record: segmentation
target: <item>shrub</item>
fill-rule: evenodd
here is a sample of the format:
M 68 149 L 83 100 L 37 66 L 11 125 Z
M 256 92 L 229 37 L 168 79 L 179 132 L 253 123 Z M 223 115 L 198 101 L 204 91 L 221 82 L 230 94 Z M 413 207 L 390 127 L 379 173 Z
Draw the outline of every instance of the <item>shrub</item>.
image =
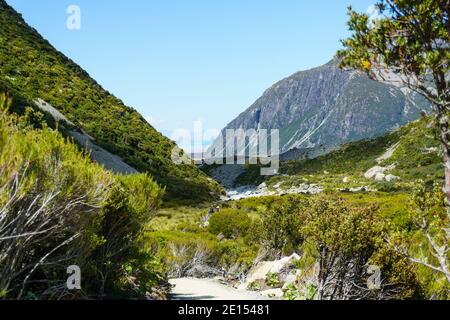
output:
M 146 291 L 139 286 L 146 288 L 150 285 L 143 280 L 147 277 L 158 279 L 159 275 L 151 275 L 153 269 L 149 270 L 150 274 L 146 276 L 146 270 L 142 268 L 145 264 L 140 257 L 149 255 L 143 248 L 143 243 L 139 237 L 155 213 L 163 195 L 163 190 L 145 173 L 125 176 L 117 176 L 108 197 L 105 201 L 102 211 L 103 217 L 96 235 L 101 241 L 89 259 L 96 262 L 91 273 L 95 276 L 90 282 L 93 291 L 98 292 L 100 297 L 106 294 L 119 293 L 123 288 L 120 280 L 126 272 L 129 278 L 132 278 L 135 270 L 143 277 L 134 277 L 138 280 L 133 284 L 138 292 Z M 136 263 L 131 263 L 139 260 L 142 264 L 136 269 Z
M 140 238 L 143 228 L 148 222 L 160 201 L 163 192 L 148 175 L 115 176 L 82 154 L 76 145 L 64 139 L 59 133 L 44 126 L 40 129 L 34 129 L 22 118 L 7 113 L 6 95 L 0 95 L 0 295 L 6 298 L 30 298 L 51 299 L 108 296 L 133 292 L 138 295 L 145 294 L 163 278 L 160 268 L 141 246 Z M 82 269 L 82 290 L 74 295 L 66 290 L 66 267 L 75 264 Z
M 217 251 L 217 239 L 213 236 L 209 234 L 195 234 L 176 231 L 159 232 L 147 233 L 145 237 L 146 245 L 164 264 L 169 277 L 175 278 L 186 277 L 204 277 L 219 274 L 218 262 L 219 258 Z
M 219 242 L 217 248 L 217 252 L 219 256 L 219 265 L 224 268 L 233 272 L 238 273 L 249 270 L 253 264 L 257 254 L 258 248 L 252 246 L 248 246 L 237 240 L 226 240 Z
M 266 285 L 272 288 L 277 288 L 281 286 L 281 282 L 278 274 L 269 272 L 266 276 L 266 280 L 265 281 Z
M 289 254 L 296 250 L 302 242 L 303 238 L 300 230 L 301 222 L 299 212 L 303 208 L 305 207 L 305 198 L 294 196 L 290 196 L 285 198 L 271 209 L 262 214 L 262 222 L 260 228 L 260 235 L 262 243 L 266 248 L 272 251 L 275 257 L 279 257 L 283 254 Z
M 250 227 L 251 221 L 249 217 L 246 213 L 231 209 L 225 209 L 220 212 L 217 212 L 213 214 L 209 221 L 209 231 L 216 235 L 222 234 L 224 236 L 229 239 L 236 238 L 241 236 L 245 236 L 248 229 Z
M 0 165 L 1 169 L 0 180 L 0 265 L 0 291 L 7 292 L 7 297 L 25 298 L 28 292 L 45 297 L 54 298 L 66 294 L 65 289 L 60 287 L 61 279 L 65 278 L 65 270 L 60 265 L 78 264 L 82 265 L 90 251 L 96 245 L 95 226 L 101 219 L 101 206 L 108 193 L 108 189 L 113 181 L 113 176 L 98 165 L 93 164 L 79 152 L 76 146 L 67 142 L 56 132 L 46 128 L 39 130 L 29 129 L 22 131 L 17 128 L 14 117 L 7 115 L 4 107 L 0 122 Z
M 321 195 L 312 201 L 301 213 L 304 223 L 302 231 L 307 242 L 315 243 L 315 253 L 319 268 L 317 286 L 317 299 L 394 299 L 414 297 L 418 290 L 418 286 L 414 276 L 408 276 L 407 268 L 411 265 L 392 251 L 384 249 L 386 245 L 382 240 L 386 234 L 385 227 L 378 215 L 378 207 L 370 206 L 353 206 L 339 198 L 328 195 Z M 379 287 L 375 290 L 368 288 L 367 283 L 371 274 L 368 268 L 372 262 L 381 272 Z M 402 268 L 392 268 L 393 264 Z

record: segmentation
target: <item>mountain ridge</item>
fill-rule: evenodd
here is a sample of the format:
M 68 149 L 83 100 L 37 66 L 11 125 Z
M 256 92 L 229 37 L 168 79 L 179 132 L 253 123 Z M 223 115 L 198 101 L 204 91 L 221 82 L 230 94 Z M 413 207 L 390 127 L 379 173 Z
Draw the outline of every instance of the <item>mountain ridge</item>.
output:
M 157 131 L 134 109 L 127 106 L 119 99 L 106 90 L 83 69 L 70 59 L 56 49 L 35 30 L 26 23 L 20 14 L 7 4 L 4 0 L 0 0 L 0 90 L 22 97 L 29 107 L 36 108 L 34 101 L 40 99 L 51 105 L 77 127 L 81 129 L 94 139 L 96 145 L 121 158 L 126 163 L 141 172 L 149 172 L 161 186 L 167 187 L 167 196 L 184 199 L 199 199 L 205 200 L 218 197 L 221 192 L 221 187 L 206 176 L 193 165 L 177 165 L 172 162 L 171 157 L 176 144 Z
M 373 138 L 381 136 L 406 124 L 411 121 L 416 120 L 423 112 L 428 113 L 431 109 L 430 103 L 420 96 L 405 89 L 371 80 L 367 75 L 360 72 L 343 70 L 338 67 L 338 60 L 335 58 L 324 65 L 295 73 L 277 82 L 265 91 L 261 97 L 226 126 L 222 131 L 222 140 L 226 129 L 256 129 L 280 129 L 280 155 L 298 149 L 316 149 L 321 147 L 328 150 L 349 142 Z M 216 140 L 215 146 L 220 142 Z

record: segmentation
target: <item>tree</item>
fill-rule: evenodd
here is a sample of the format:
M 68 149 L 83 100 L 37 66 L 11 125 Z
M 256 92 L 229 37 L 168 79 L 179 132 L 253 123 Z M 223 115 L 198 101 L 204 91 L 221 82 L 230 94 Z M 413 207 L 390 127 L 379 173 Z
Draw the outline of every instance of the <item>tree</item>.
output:
M 315 249 L 318 269 L 316 291 L 314 295 L 318 300 L 389 299 L 409 298 L 415 294 L 415 278 L 407 263 L 402 263 L 402 259 L 406 260 L 392 251 L 386 250 L 386 246 L 381 240 L 385 232 L 383 224 L 377 213 L 378 209 L 373 206 L 356 207 L 349 204 L 342 199 L 327 195 L 321 195 L 310 203 L 300 214 L 301 219 L 304 223 L 301 230 L 305 238 L 305 242 L 311 244 Z
M 420 258 L 408 255 L 410 260 L 427 265 L 434 270 L 444 273 L 449 281 L 448 264 L 448 257 L 450 237 L 449 225 L 450 213 L 450 129 L 449 122 L 450 100 L 450 74 L 449 70 L 450 50 L 450 0 L 380 0 L 377 5 L 379 16 L 376 20 L 371 19 L 365 14 L 360 14 L 349 8 L 350 19 L 348 23 L 350 29 L 353 33 L 351 37 L 343 41 L 344 49 L 338 52 L 341 62 L 341 67 L 348 67 L 363 70 L 374 80 L 387 82 L 405 87 L 422 95 L 433 104 L 435 112 L 435 124 L 443 150 L 443 157 L 445 177 L 444 190 L 447 205 L 446 216 L 442 218 L 441 228 L 440 232 L 433 232 L 444 236 L 444 240 L 438 243 L 430 231 L 429 221 L 424 213 L 419 223 L 421 230 L 428 240 L 433 254 L 440 263 L 433 265 Z M 424 208 L 419 206 L 419 212 L 424 212 Z
M 445 180 L 444 192 L 450 205 L 450 131 L 448 115 L 450 108 L 449 64 L 450 56 L 449 44 L 450 26 L 449 18 L 450 8 L 450 0 L 380 0 L 377 4 L 379 15 L 377 19 L 372 19 L 366 14 L 359 14 L 349 7 L 349 29 L 353 33 L 351 37 L 342 41 L 344 49 L 338 52 L 341 62 L 341 67 L 345 68 L 349 67 L 365 71 L 373 80 L 387 82 L 407 88 L 424 96 L 433 104 L 436 114 L 436 125 L 444 152 Z
M 420 181 L 414 186 L 411 197 L 412 202 L 411 219 L 415 228 L 421 231 L 423 240 L 418 244 L 403 238 L 410 238 L 412 235 L 399 235 L 389 240 L 395 250 L 403 255 L 408 257 L 412 262 L 422 265 L 440 273 L 446 277 L 448 284 L 450 284 L 450 263 L 449 257 L 450 253 L 449 242 L 449 231 L 448 226 L 449 222 L 443 194 L 439 187 L 435 186 L 434 190 L 428 191 L 423 181 Z M 423 246 L 422 242 L 426 244 L 430 254 L 423 252 Z
M 285 198 L 279 203 L 276 204 L 272 209 L 265 212 L 262 215 L 261 234 L 260 234 L 262 243 L 265 248 L 270 251 L 271 255 L 275 258 L 280 258 L 284 252 L 284 254 L 290 254 L 296 250 L 303 240 L 300 230 L 302 222 L 299 214 L 304 208 L 308 206 L 308 200 L 304 198 L 291 196 Z

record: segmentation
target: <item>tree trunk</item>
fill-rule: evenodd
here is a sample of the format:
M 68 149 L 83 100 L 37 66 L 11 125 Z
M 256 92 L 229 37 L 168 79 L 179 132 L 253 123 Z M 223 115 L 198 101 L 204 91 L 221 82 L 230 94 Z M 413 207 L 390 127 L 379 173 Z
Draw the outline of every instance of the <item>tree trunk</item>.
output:
M 437 119 L 439 126 L 439 134 L 441 143 L 443 150 L 444 171 L 445 177 L 445 181 L 444 185 L 443 190 L 446 196 L 447 204 L 450 205 L 450 141 L 449 122 L 448 118 L 446 114 L 445 109 L 442 108 L 438 108 L 437 113 Z

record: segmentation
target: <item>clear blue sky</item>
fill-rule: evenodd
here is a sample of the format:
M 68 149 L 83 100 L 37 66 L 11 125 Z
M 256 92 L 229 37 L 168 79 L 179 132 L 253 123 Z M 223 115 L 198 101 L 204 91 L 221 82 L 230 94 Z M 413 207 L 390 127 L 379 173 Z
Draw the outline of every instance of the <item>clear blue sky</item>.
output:
M 328 62 L 340 46 L 339 40 L 347 36 L 346 9 L 349 4 L 360 11 L 365 11 L 375 0 L 153 0 L 38 0 L 6 0 L 35 28 L 58 49 L 82 66 L 94 78 L 108 90 L 147 117 L 158 130 L 169 136 L 174 128 L 192 129 L 194 120 L 203 119 L 205 129 L 212 128 L 220 129 L 249 106 L 273 83 L 297 71 L 317 66 Z M 81 30 L 70 30 L 66 29 L 67 7 L 73 3 L 81 8 Z

